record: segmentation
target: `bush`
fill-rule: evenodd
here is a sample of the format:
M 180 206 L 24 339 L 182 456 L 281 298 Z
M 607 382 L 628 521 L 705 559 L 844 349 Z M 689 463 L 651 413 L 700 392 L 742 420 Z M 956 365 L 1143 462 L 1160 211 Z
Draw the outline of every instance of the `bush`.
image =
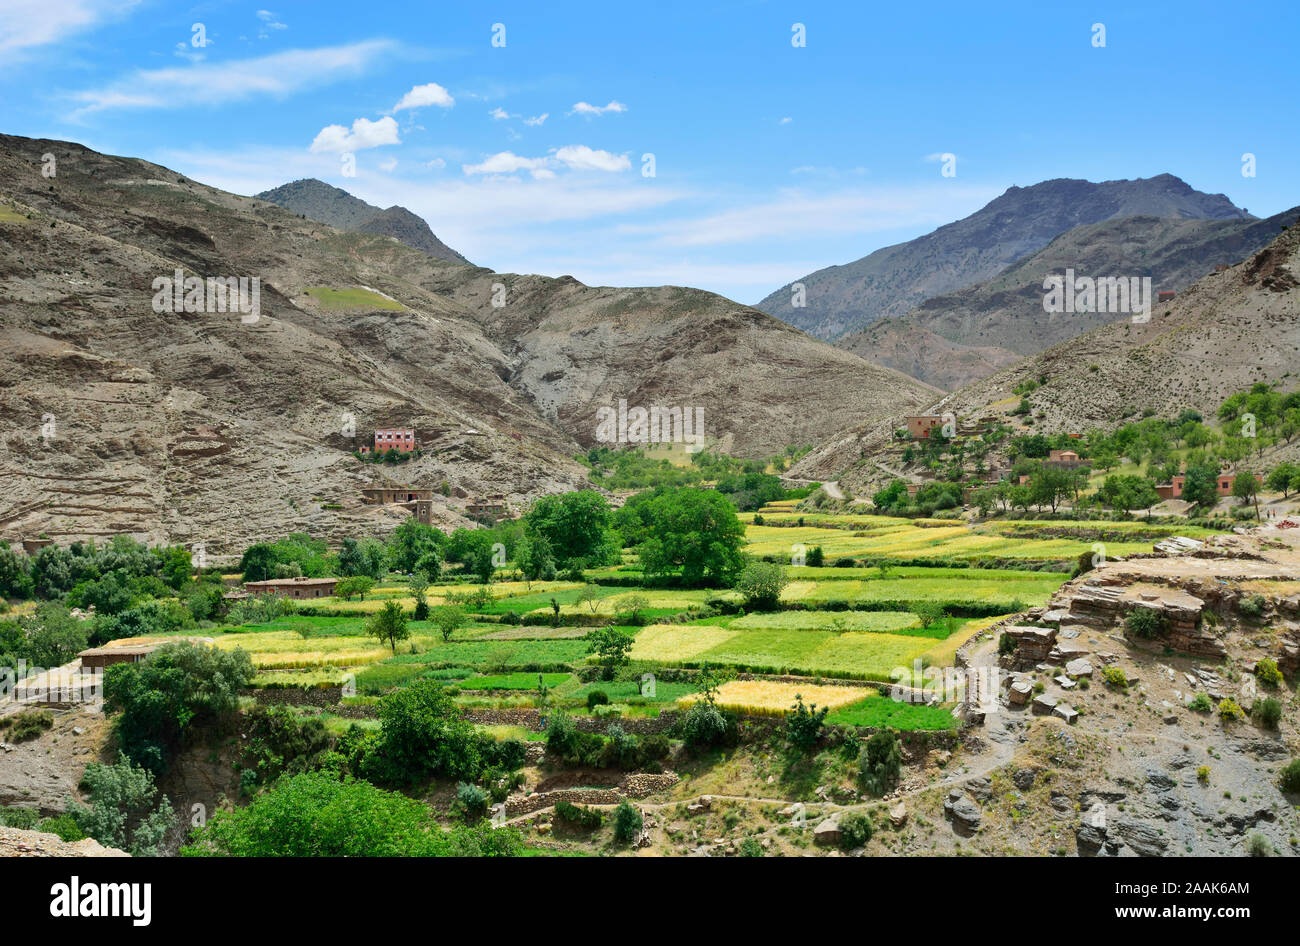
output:
M 198 829 L 181 853 L 187 856 L 280 857 L 323 857 L 516 856 L 524 849 L 519 831 L 508 827 L 494 828 L 485 824 L 474 827 L 458 826 L 444 833 L 424 804 L 395 792 L 385 791 L 365 781 L 338 780 L 316 772 L 285 778 L 244 807 L 216 813 L 204 828 Z
M 1213 711 L 1213 705 L 1207 693 L 1203 692 L 1199 692 L 1188 704 L 1189 709 L 1199 712 L 1203 712 L 1207 713 Z
M 466 818 L 481 818 L 486 812 L 488 804 L 488 793 L 482 788 L 475 784 L 462 782 L 457 784 L 456 795 L 456 801 L 463 810 Z
M 155 856 L 159 854 L 166 835 L 174 823 L 175 813 L 167 798 L 163 796 L 159 799 L 152 774 L 147 769 L 133 765 L 123 753 L 118 764 L 89 763 L 85 771 L 81 785 L 89 800 L 89 806 L 73 802 L 68 809 L 68 813 L 85 834 L 106 846 L 124 850 L 134 856 Z
M 1238 605 L 1238 610 L 1243 614 L 1249 617 L 1257 619 L 1263 615 L 1267 605 L 1266 599 L 1261 595 L 1256 594 L 1241 600 Z
M 1014 653 L 1017 647 L 1017 642 L 1012 636 L 1004 632 L 999 636 L 998 645 L 998 655 L 1008 655 Z
M 1264 698 L 1255 701 L 1251 709 L 1251 717 L 1267 728 L 1274 730 L 1278 729 L 1283 710 L 1280 702 L 1272 698 Z
M 52 711 L 41 709 L 27 709 L 4 721 L 9 727 L 9 739 L 15 743 L 37 738 L 44 732 L 52 728 L 54 720 Z
M 1249 855 L 1253 857 L 1268 857 L 1272 852 L 1272 848 L 1265 836 L 1259 833 L 1253 833 L 1249 839 L 1247 847 Z
M 1161 635 L 1165 629 L 1165 617 L 1162 611 L 1144 607 L 1136 607 L 1130 611 L 1125 620 L 1126 629 L 1130 636 L 1140 639 L 1153 639 Z
M 602 822 L 602 814 L 597 810 L 584 806 L 578 806 L 566 801 L 559 801 L 555 807 L 555 814 L 558 819 L 572 826 L 589 831 L 598 828 Z
M 593 710 L 597 706 L 610 704 L 610 700 L 608 694 L 602 690 L 592 690 L 587 695 L 586 703 L 589 711 Z
M 1290 793 L 1300 793 L 1300 757 L 1293 760 L 1282 769 L 1280 777 L 1280 785 L 1283 791 Z
M 744 567 L 734 585 L 744 598 L 748 608 L 760 610 L 775 610 L 779 605 L 780 593 L 788 581 L 783 567 L 775 564 L 763 562 L 754 562 Z
M 1103 669 L 1102 675 L 1104 682 L 1115 689 L 1126 690 L 1128 686 L 1128 681 L 1125 672 L 1120 668 L 1112 666 L 1108 666 Z
M 1261 684 L 1271 689 L 1275 689 L 1283 683 L 1283 677 L 1275 660 L 1270 658 L 1262 658 L 1256 663 L 1255 674 Z
M 644 819 L 639 809 L 625 799 L 616 807 L 614 819 L 614 838 L 619 843 L 630 843 L 638 837 L 643 827 Z
M 1208 784 L 1210 778 L 1211 770 L 1209 766 L 1203 765 L 1198 767 L 1196 774 L 1198 782 L 1204 785 Z
M 839 822 L 840 834 L 839 846 L 847 850 L 862 847 L 871 840 L 873 828 L 870 818 L 863 812 L 853 812 L 843 817 Z
M 743 857 L 764 857 L 764 851 L 760 841 L 755 837 L 751 835 L 746 837 L 740 842 L 738 850 L 738 856 Z
M 492 740 L 478 733 L 471 724 L 461 718 L 459 707 L 445 688 L 434 680 L 419 680 L 407 688 L 383 696 L 379 708 L 380 730 L 378 738 L 366 759 L 367 773 L 391 784 L 408 784 L 424 777 L 439 776 L 461 779 L 478 779 L 484 766 L 484 756 Z
M 1230 696 L 1221 701 L 1217 708 L 1217 713 L 1224 722 L 1229 722 L 1244 719 L 1245 713 L 1243 709 Z
M 859 767 L 860 777 L 866 789 L 877 796 L 884 795 L 897 780 L 901 773 L 902 761 L 901 747 L 897 734 L 891 730 L 886 730 L 870 736 L 859 758 Z
M 818 710 L 815 704 L 805 705 L 800 695 L 796 693 L 796 704 L 786 716 L 786 740 L 795 749 L 806 752 L 812 749 L 818 742 L 829 708 L 825 707 Z
M 707 748 L 733 744 L 737 738 L 738 732 L 735 716 L 706 701 L 697 701 L 692 704 L 678 724 L 681 737 L 690 750 L 697 751 Z

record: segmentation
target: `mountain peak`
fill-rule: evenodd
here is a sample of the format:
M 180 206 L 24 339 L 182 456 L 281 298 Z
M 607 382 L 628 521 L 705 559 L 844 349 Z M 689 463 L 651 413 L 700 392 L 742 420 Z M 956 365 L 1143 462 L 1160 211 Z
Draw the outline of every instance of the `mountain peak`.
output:
M 425 220 L 407 209 L 398 205 L 383 209 L 370 204 L 339 188 L 315 178 L 304 178 L 260 193 L 255 196 L 308 218 L 348 231 L 370 233 L 394 238 L 407 245 L 449 262 L 471 265 L 467 259 L 441 241 L 433 232 Z

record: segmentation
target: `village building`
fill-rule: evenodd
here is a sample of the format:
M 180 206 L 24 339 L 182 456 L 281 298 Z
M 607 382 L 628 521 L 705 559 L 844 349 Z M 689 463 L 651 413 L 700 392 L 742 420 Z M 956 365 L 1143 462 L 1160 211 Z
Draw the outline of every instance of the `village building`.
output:
M 1157 484 L 1155 488 L 1157 495 L 1162 499 L 1181 499 L 1186 478 L 1184 474 L 1176 474 L 1169 483 Z M 1230 496 L 1237 475 L 1233 473 L 1220 473 L 1217 478 L 1216 485 L 1216 492 L 1221 497 Z
M 931 431 L 936 427 L 941 427 L 943 423 L 943 417 L 939 415 L 914 415 L 905 418 L 909 434 L 912 439 L 929 439 Z
M 26 539 L 22 540 L 22 545 L 25 553 L 30 556 L 34 556 L 42 548 L 53 544 L 54 539 L 44 538 L 38 538 L 36 539 Z
M 467 503 L 465 509 L 466 515 L 471 518 L 480 519 L 490 519 L 497 522 L 514 517 L 510 510 L 504 494 L 498 493 L 487 496 L 483 501 Z
M 84 650 L 78 654 L 83 669 L 102 668 L 115 664 L 140 662 L 156 650 L 162 644 L 154 643 L 115 647 L 98 647 Z
M 1176 295 L 1175 291 L 1159 291 L 1157 295 L 1157 302 L 1163 302 L 1172 301 Z
M 297 600 L 319 598 L 332 596 L 339 578 L 311 578 L 299 576 L 297 577 L 250 582 L 245 583 L 244 587 L 248 592 L 275 594 Z
M 424 488 L 405 486 L 380 486 L 361 489 L 363 503 L 374 505 L 401 505 L 418 521 L 426 525 L 432 525 L 433 492 L 432 488 Z
M 412 452 L 418 447 L 414 429 L 393 428 L 391 429 L 376 429 L 374 436 L 374 445 L 373 449 L 375 453 L 384 453 L 391 449 L 403 453 Z

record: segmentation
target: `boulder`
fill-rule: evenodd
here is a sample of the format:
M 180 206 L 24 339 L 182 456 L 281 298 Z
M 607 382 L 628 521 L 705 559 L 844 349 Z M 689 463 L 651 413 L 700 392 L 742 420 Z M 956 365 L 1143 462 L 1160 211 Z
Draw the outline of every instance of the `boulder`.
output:
M 1094 852 L 1102 847 L 1106 843 L 1108 833 L 1105 804 L 1097 801 L 1082 818 L 1081 823 L 1076 832 L 1076 838 L 1081 852 Z
M 978 829 L 982 821 L 982 815 L 979 808 L 972 799 L 959 789 L 953 789 L 944 803 L 945 814 L 952 820 L 955 829 L 964 833 L 972 833 Z
M 1008 694 L 1008 700 L 1011 705 L 1022 706 L 1028 702 L 1032 693 L 1033 688 L 1031 683 L 1026 680 L 1020 680 L 1011 684 Z
M 824 820 L 818 824 L 814 830 L 814 844 L 825 846 L 833 846 L 838 844 L 841 838 L 841 831 L 838 821 L 832 817 Z
M 1053 709 L 1053 715 L 1057 716 L 1064 720 L 1069 724 L 1073 724 L 1077 721 L 1078 713 L 1074 708 L 1067 704 L 1063 703 L 1059 703 Z
M 1032 712 L 1036 715 L 1047 715 L 1052 713 L 1057 704 L 1058 700 L 1045 694 L 1041 694 L 1033 700 L 1032 707 Z
M 1065 667 L 1065 673 L 1069 676 L 1074 678 L 1083 677 L 1091 677 L 1093 673 L 1093 667 L 1090 661 L 1084 658 L 1078 658 L 1068 662 Z
M 897 805 L 890 809 L 889 814 L 891 822 L 895 828 L 900 828 L 907 822 L 908 814 L 904 803 L 901 800 Z

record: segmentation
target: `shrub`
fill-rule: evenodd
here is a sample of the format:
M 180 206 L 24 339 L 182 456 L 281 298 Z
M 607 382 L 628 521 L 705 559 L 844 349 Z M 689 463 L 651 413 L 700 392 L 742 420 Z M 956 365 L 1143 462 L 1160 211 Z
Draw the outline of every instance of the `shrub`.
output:
M 614 819 L 614 839 L 620 843 L 630 843 L 638 837 L 643 827 L 644 819 L 639 809 L 625 799 L 616 807 Z
M 44 732 L 52 728 L 54 720 L 52 711 L 41 709 L 26 709 L 5 722 L 12 723 L 9 732 L 9 739 L 15 743 L 37 738 Z
M 89 806 L 74 802 L 68 807 L 68 813 L 85 834 L 106 846 L 125 850 L 134 856 L 155 856 L 159 854 L 166 834 L 173 825 L 175 814 L 167 798 L 158 796 L 152 773 L 146 769 L 132 764 L 124 753 L 117 764 L 90 763 L 85 770 L 81 785 L 90 802 Z
M 998 651 L 999 655 L 1008 655 L 1014 653 L 1017 647 L 1017 641 L 1009 634 L 1003 633 L 999 636 L 998 645 Z
M 1291 793 L 1300 793 L 1300 757 L 1293 760 L 1282 769 L 1280 777 L 1280 783 L 1282 790 Z
M 1196 774 L 1198 782 L 1204 785 L 1208 784 L 1211 772 L 1210 766 L 1203 765 L 1198 767 Z
M 1102 675 L 1104 682 L 1108 685 L 1114 688 L 1124 690 L 1128 688 L 1128 681 L 1125 672 L 1120 668 L 1112 666 L 1108 666 L 1103 669 Z
M 1277 730 L 1283 711 L 1280 701 L 1272 698 L 1264 698 L 1255 701 L 1251 709 L 1251 716 L 1268 729 Z
M 764 852 L 761 843 L 757 838 L 751 835 L 744 838 L 740 843 L 738 849 L 738 856 L 743 857 L 764 857 Z
M 796 703 L 786 717 L 786 740 L 793 748 L 806 752 L 812 749 L 818 743 L 829 707 L 818 710 L 815 704 L 805 705 L 800 695 L 796 693 Z
M 600 811 L 584 806 L 578 806 L 566 801 L 559 801 L 555 807 L 555 814 L 558 819 L 568 824 L 583 830 L 593 830 L 599 827 L 603 819 Z
M 1253 857 L 1268 857 L 1272 852 L 1272 848 L 1265 836 L 1259 833 L 1253 833 L 1249 839 L 1247 847 L 1249 855 Z
M 1263 615 L 1267 605 L 1266 599 L 1261 595 L 1256 594 L 1241 600 L 1238 605 L 1238 610 L 1243 614 L 1249 617 L 1257 619 Z
M 473 827 L 458 826 L 444 833 L 424 803 L 361 781 L 338 780 L 317 772 L 285 778 L 241 809 L 217 812 L 180 853 L 189 856 L 281 857 L 317 857 L 518 856 L 523 847 L 519 831 L 507 827 L 495 828 L 485 824 Z
M 692 704 L 678 724 L 681 737 L 687 746 L 694 751 L 734 743 L 737 736 L 737 728 L 735 716 L 706 701 L 697 701 Z
M 902 760 L 901 747 L 897 734 L 890 729 L 873 734 L 867 741 L 865 748 L 859 758 L 860 777 L 866 789 L 871 793 L 877 795 L 884 795 L 901 774 Z
M 1199 712 L 1211 712 L 1214 706 L 1207 693 L 1202 691 L 1197 693 L 1188 705 L 1189 709 Z
M 1271 689 L 1279 687 L 1283 681 L 1283 677 L 1275 660 L 1270 658 L 1262 658 L 1256 663 L 1255 674 L 1261 684 Z
M 597 706 L 610 704 L 610 700 L 608 695 L 604 690 L 591 690 L 587 695 L 586 703 L 589 711 L 593 710 Z
M 1127 632 L 1133 637 L 1141 639 L 1152 639 L 1161 635 L 1165 629 L 1165 617 L 1162 611 L 1139 606 L 1131 610 L 1127 616 L 1125 622 Z
M 1217 713 L 1224 722 L 1229 722 L 1244 719 L 1245 713 L 1243 709 L 1230 697 L 1221 700 L 1217 708 Z
M 745 567 L 737 578 L 735 586 L 744 598 L 748 608 L 759 610 L 775 610 L 779 605 L 780 593 L 788 581 L 783 567 L 775 564 L 763 562 L 753 562 Z
M 847 850 L 864 846 L 871 839 L 873 832 L 871 820 L 864 812 L 853 812 L 843 817 L 839 823 L 840 833 L 839 846 Z
M 488 793 L 478 785 L 461 781 L 456 787 L 456 801 L 463 810 L 467 818 L 480 818 L 486 813 L 488 802 Z
M 462 779 L 476 779 L 481 774 L 486 746 L 491 740 L 479 734 L 472 725 L 461 718 L 459 708 L 448 691 L 435 680 L 419 680 L 407 688 L 398 690 L 383 697 L 379 709 L 380 731 L 372 751 L 366 755 L 367 772 L 382 781 L 394 784 L 407 784 L 426 776 L 440 776 Z

